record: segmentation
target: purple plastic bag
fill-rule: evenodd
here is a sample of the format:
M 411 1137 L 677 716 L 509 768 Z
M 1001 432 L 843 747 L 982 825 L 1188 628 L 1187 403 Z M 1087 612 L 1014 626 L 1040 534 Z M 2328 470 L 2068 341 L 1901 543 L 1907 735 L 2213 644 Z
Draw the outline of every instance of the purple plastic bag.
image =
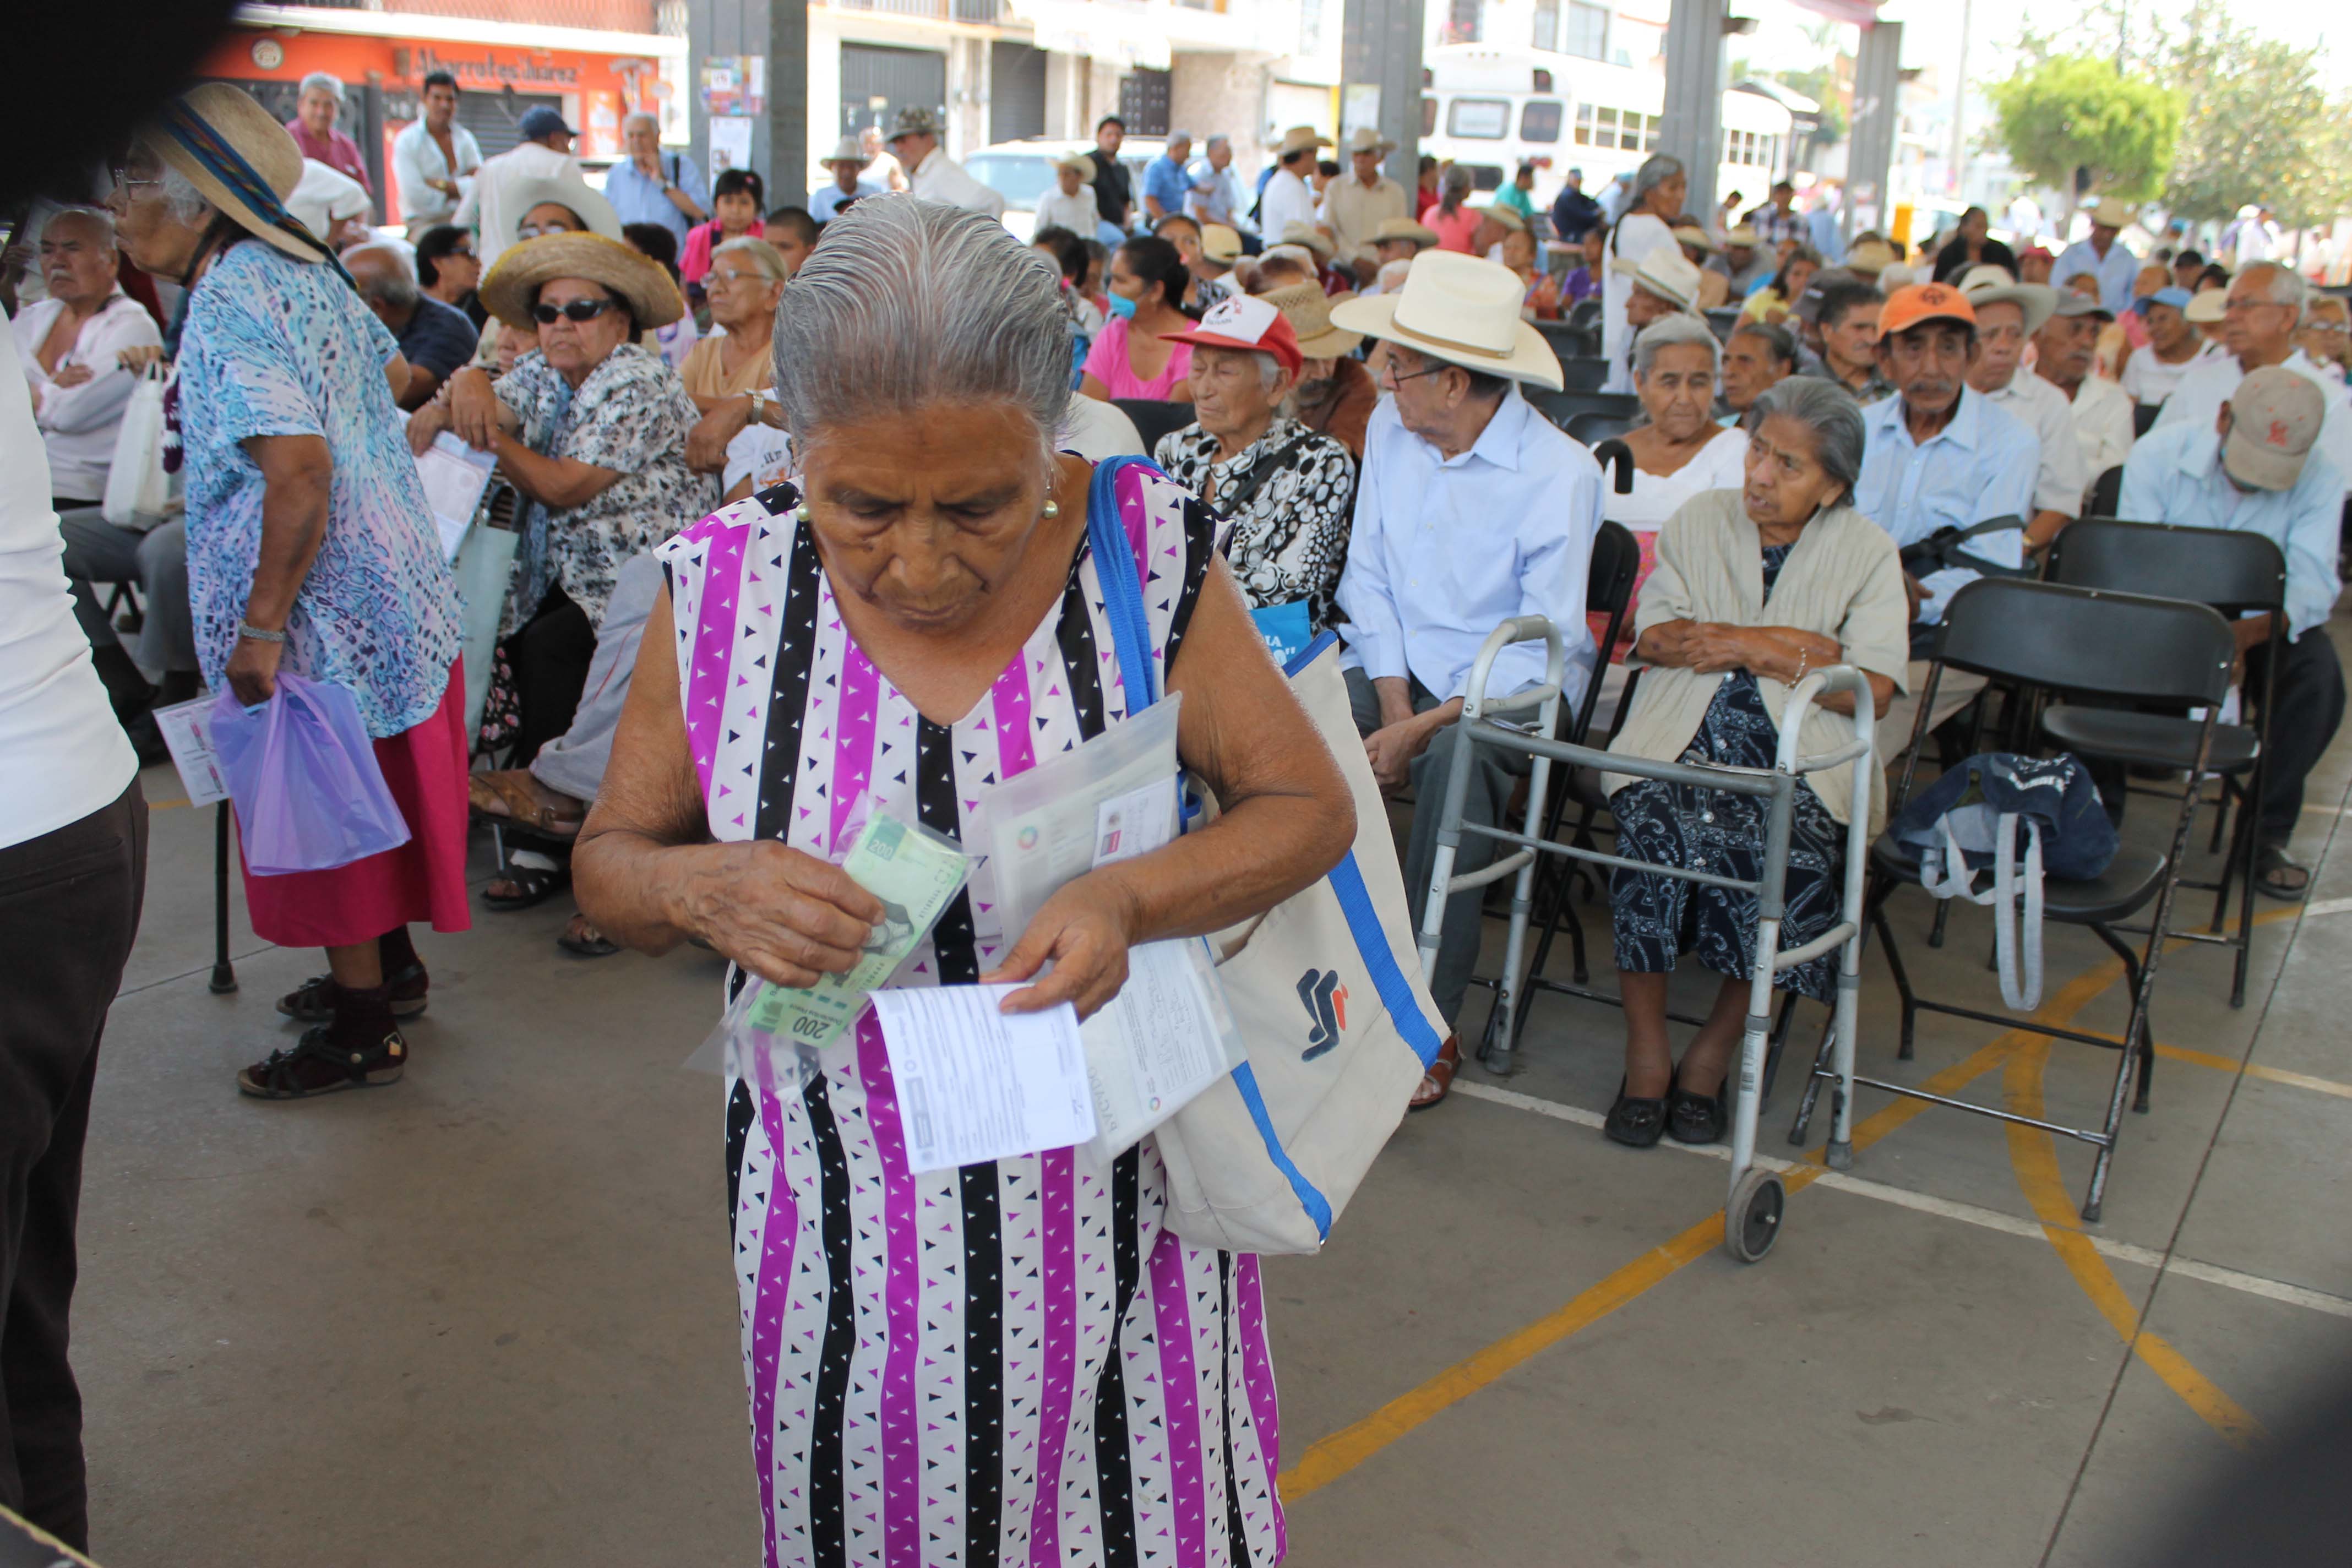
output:
M 341 687 L 280 673 L 270 700 L 249 710 L 225 689 L 212 709 L 212 733 L 218 764 L 236 806 L 247 866 L 257 876 L 331 869 L 404 844 L 412 835 L 385 783 L 352 695 Z

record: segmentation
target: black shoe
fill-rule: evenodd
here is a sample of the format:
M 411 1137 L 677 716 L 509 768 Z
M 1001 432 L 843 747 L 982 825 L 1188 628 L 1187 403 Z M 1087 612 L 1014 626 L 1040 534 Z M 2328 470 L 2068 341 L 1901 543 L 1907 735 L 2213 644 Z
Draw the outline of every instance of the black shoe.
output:
M 1604 1136 L 1633 1148 L 1650 1148 L 1658 1142 L 1666 1126 L 1667 1102 L 1664 1099 L 1633 1097 L 1626 1094 L 1622 1078 L 1619 1092 L 1604 1121 Z
M 1678 1081 L 1667 1099 L 1667 1131 L 1679 1142 L 1696 1145 L 1711 1144 L 1721 1141 L 1727 1123 L 1726 1104 L 1721 1086 L 1714 1095 L 1702 1095 L 1679 1089 Z

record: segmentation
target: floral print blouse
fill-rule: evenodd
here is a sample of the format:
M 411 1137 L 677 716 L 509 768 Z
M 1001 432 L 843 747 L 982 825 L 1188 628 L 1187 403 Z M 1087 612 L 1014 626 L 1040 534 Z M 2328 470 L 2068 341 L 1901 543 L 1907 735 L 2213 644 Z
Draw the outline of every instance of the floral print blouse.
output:
M 1276 417 L 1261 438 L 1228 461 L 1217 462 L 1218 440 L 1196 422 L 1160 438 L 1155 460 L 1172 479 L 1202 497 L 1216 514 L 1231 520 L 1223 552 L 1249 605 L 1262 609 L 1306 599 L 1311 630 L 1319 635 L 1333 620 L 1336 590 L 1345 563 L 1357 468 L 1345 446 L 1289 418 Z M 1229 500 L 1264 468 L 1264 475 L 1236 512 Z

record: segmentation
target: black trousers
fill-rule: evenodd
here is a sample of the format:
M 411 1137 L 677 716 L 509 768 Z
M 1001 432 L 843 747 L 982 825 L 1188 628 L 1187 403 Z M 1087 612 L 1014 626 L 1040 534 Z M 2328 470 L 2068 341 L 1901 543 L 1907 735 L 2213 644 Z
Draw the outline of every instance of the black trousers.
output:
M 560 586 L 551 589 L 533 617 L 511 633 L 504 644 L 515 684 L 519 722 L 509 766 L 527 766 L 545 742 L 567 732 L 577 711 L 594 652 L 596 626 Z
M 102 1028 L 136 933 L 143 898 L 148 823 L 146 805 L 135 780 L 113 803 L 64 827 L 0 850 L 0 952 L 6 952 L 9 978 L 0 988 L 0 1502 L 78 1550 L 87 1546 L 88 1519 L 79 1394 L 68 1363 L 68 1315 L 77 1273 L 76 1231 L 84 1145 Z
M 2258 820 L 2262 843 L 2284 846 L 2294 832 L 2304 802 L 2305 781 L 2334 739 L 2346 709 L 2346 684 L 2340 658 L 2324 626 L 2315 626 L 2289 643 L 2269 642 L 2248 651 L 2245 690 L 2260 692 L 2265 659 L 2281 655 L 2269 730 L 2270 760 Z

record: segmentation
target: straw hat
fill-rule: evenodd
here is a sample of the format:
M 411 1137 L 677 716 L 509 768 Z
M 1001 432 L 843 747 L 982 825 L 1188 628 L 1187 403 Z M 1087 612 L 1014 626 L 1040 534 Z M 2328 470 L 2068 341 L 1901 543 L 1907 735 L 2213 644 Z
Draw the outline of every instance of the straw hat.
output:
M 845 135 L 840 139 L 834 152 L 820 162 L 828 168 L 843 163 L 853 163 L 862 169 L 869 161 L 862 148 L 859 138 L 854 135 Z
M 2224 321 L 2226 315 L 2226 290 L 2217 288 L 2197 292 L 2183 309 L 2184 319 L 2190 322 L 2202 325 Z
M 1285 133 L 1282 141 L 1274 151 L 1277 163 L 1299 152 L 1334 145 L 1331 139 L 1318 132 L 1313 127 L 1302 125 L 1289 128 Z
M 1334 301 L 1314 284 L 1301 282 L 1269 290 L 1258 297 L 1276 306 L 1291 323 L 1301 354 L 1307 359 L 1335 359 L 1351 354 L 1362 341 L 1362 333 L 1337 329 L 1332 325 L 1331 311 Z
M 1241 237 L 1237 231 L 1226 225 L 1208 224 L 1202 226 L 1200 242 L 1202 254 L 1208 261 L 1223 264 L 1231 264 L 1238 260 L 1244 252 Z
M 2132 205 L 2119 198 L 2109 197 L 2099 200 L 2092 213 L 2092 221 L 2095 226 L 2105 226 L 2120 230 L 2133 224 L 2137 216 Z
M 1345 148 L 1350 156 L 1361 153 L 1374 153 L 1383 155 L 1395 150 L 1398 143 L 1382 136 L 1377 130 L 1370 127 L 1359 127 L 1349 137 Z
M 1882 241 L 1866 240 L 1853 247 L 1844 262 L 1846 269 L 1874 279 L 1886 268 L 1895 264 L 1897 258 L 1891 247 Z
M 1320 260 L 1328 262 L 1336 255 L 1336 247 L 1333 241 L 1312 224 L 1298 220 L 1293 220 L 1286 224 L 1280 238 L 1281 244 L 1303 247 L 1314 252 Z
M 1696 248 L 1705 253 L 1714 254 L 1718 248 L 1712 237 L 1700 226 L 1694 224 L 1678 226 L 1670 231 L 1679 244 Z
M 142 138 L 171 168 L 187 179 L 208 202 L 234 222 L 286 254 L 306 262 L 319 261 L 330 254 L 322 239 L 299 228 L 283 227 L 265 217 L 215 169 L 216 161 L 200 157 L 193 148 L 211 142 L 240 160 L 282 204 L 302 178 L 304 158 L 290 134 L 245 90 L 231 84 L 215 82 L 199 85 L 167 105 Z
M 537 328 L 530 314 L 537 289 L 552 280 L 566 278 L 582 279 L 603 286 L 631 306 L 642 331 L 671 324 L 685 314 L 685 305 L 665 268 L 618 240 L 596 234 L 564 233 L 543 235 L 506 248 L 478 288 L 482 304 L 503 323 L 528 331 Z
M 1092 180 L 1097 173 L 1095 163 L 1082 152 L 1066 153 L 1056 159 L 1054 165 L 1057 169 L 1070 169 Z
M 1646 292 L 1668 300 L 1686 311 L 1696 307 L 1701 284 L 1700 269 L 1683 255 L 1678 241 L 1661 241 L 1640 258 L 1615 258 L 1610 266 Z
M 1433 358 L 1504 378 L 1559 390 L 1563 380 L 1558 358 L 1538 331 L 1520 317 L 1526 288 L 1515 272 L 1482 258 L 1434 248 L 1414 257 L 1403 288 L 1396 293 L 1337 301 L 1329 312 L 1332 326 L 1392 342 Z
M 1969 269 L 1961 279 L 1960 289 L 1973 308 L 2003 302 L 2018 305 L 2023 312 L 2025 335 L 2031 336 L 2046 323 L 2058 305 L 2057 290 L 2048 286 L 2014 283 L 2007 269 L 1996 265 L 1981 264 Z
M 1757 231 L 1749 225 L 1743 223 L 1730 228 L 1724 238 L 1726 248 L 1758 248 L 1761 243 Z
M 1422 249 L 1436 245 L 1440 237 L 1435 231 L 1410 218 L 1399 216 L 1382 220 L 1372 232 L 1370 238 L 1375 245 L 1391 241 L 1410 240 Z
M 558 205 L 572 212 L 591 233 L 616 242 L 623 240 L 622 226 L 615 210 L 606 196 L 588 186 L 580 176 L 539 176 L 516 182 L 501 197 L 502 205 L 517 225 L 538 205 Z
M 1528 232 L 1528 226 L 1524 216 L 1514 208 L 1496 203 L 1479 209 L 1483 217 L 1494 221 L 1507 232 Z

